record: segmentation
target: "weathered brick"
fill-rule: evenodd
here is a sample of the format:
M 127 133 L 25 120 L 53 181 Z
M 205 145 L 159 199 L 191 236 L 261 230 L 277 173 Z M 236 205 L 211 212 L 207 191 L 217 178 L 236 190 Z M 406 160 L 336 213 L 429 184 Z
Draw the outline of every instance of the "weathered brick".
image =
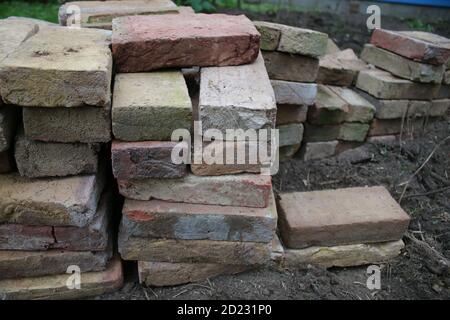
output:
M 368 100 L 371 104 L 375 106 L 376 111 L 375 112 L 375 118 L 380 119 L 397 119 L 402 118 L 406 115 L 408 110 L 409 100 L 390 100 L 378 99 L 369 94 L 361 90 L 357 90 L 358 94 L 360 94 L 364 99 Z
M 99 271 L 105 270 L 108 261 L 111 255 L 109 252 L 99 252 L 95 253 L 87 251 L 78 252 L 55 250 L 36 252 L 30 251 L 0 251 L 0 279 L 22 278 L 31 277 L 36 277 L 66 273 L 68 267 L 72 265 L 78 265 L 82 273 L 86 272 Z
M 157 200 L 141 201 L 126 199 L 124 204 L 121 231 L 132 237 L 173 239 L 184 240 L 209 240 L 234 241 L 263 242 L 267 243 L 271 241 L 275 232 L 277 220 L 277 214 L 273 195 L 267 208 L 256 208 L 195 204 L 175 203 Z
M 81 288 L 76 290 L 71 289 L 66 285 L 72 274 L 65 273 L 60 275 L 13 279 L 0 280 L 0 299 L 13 300 L 22 300 L 37 299 L 41 300 L 54 299 L 75 299 L 101 295 L 102 294 L 113 292 L 120 289 L 123 283 L 122 261 L 118 258 L 114 258 L 109 262 L 106 271 L 82 273 L 82 279 Z
M 23 119 L 24 133 L 26 137 L 33 140 L 57 142 L 70 143 L 76 142 L 89 143 L 103 143 L 111 141 L 111 105 L 102 108 L 92 107 L 68 108 L 40 108 L 32 107 L 23 108 Z
M 110 92 L 112 65 L 112 59 L 109 47 L 109 32 L 96 29 L 53 27 L 43 28 L 35 35 L 22 44 L 19 48 L 2 61 L 2 67 L 0 71 L 0 92 L 4 101 L 11 104 L 30 107 L 61 107 L 102 106 L 108 105 L 111 101 Z
M 378 144 L 391 145 L 395 144 L 397 141 L 397 136 L 395 135 L 386 135 L 384 136 L 376 136 L 368 137 L 367 140 L 368 143 Z
M 435 93 L 434 98 L 435 99 L 446 99 L 450 98 L 450 85 L 444 85 L 444 84 L 440 86 L 439 90 Z
M 364 141 L 370 128 L 370 124 L 360 123 L 355 122 L 351 123 L 347 122 L 340 125 L 339 135 L 338 136 L 338 140 L 349 141 L 353 141 L 360 142 Z
M 168 15 L 156 15 L 121 17 L 113 20 L 113 28 L 112 47 L 115 64 L 118 72 L 139 72 L 165 68 L 200 66 L 225 66 L 246 64 L 254 61 L 258 57 L 260 39 L 260 35 L 250 20 L 243 15 L 235 16 L 220 14 L 184 14 L 180 15 L 170 14 Z
M 253 23 L 258 31 L 261 35 L 261 39 L 260 46 L 261 50 L 273 51 L 277 49 L 280 39 L 281 35 L 281 30 L 272 23 L 263 21 L 254 21 Z
M 318 88 L 317 98 L 315 104 L 309 108 L 308 115 L 308 122 L 318 125 L 337 124 L 344 122 L 346 118 L 349 111 L 348 103 L 342 99 L 332 90 L 327 86 L 319 85 Z
M 396 135 L 401 133 L 404 135 L 409 134 L 413 134 L 423 130 L 424 120 L 423 118 L 413 119 L 406 118 L 406 119 L 389 119 L 374 119 L 372 123 L 369 131 L 367 136 L 375 136 Z
M 413 101 L 409 101 L 408 107 L 408 111 L 407 115 L 410 117 L 424 117 L 428 115 L 430 111 L 431 107 L 431 101 L 417 101 L 411 100 Z
M 365 61 L 381 69 L 388 71 L 394 75 L 402 78 L 423 83 L 441 83 L 444 75 L 445 67 L 444 65 L 438 65 L 438 66 L 417 62 L 388 51 L 369 44 L 366 44 L 361 54 L 361 58 Z
M 15 157 L 19 173 L 23 176 L 31 178 L 46 177 L 58 177 L 82 174 L 91 174 L 97 172 L 98 169 L 100 146 L 95 144 L 61 143 L 35 141 L 25 138 L 22 134 L 16 138 L 15 149 Z
M 266 264 L 270 259 L 270 244 L 252 242 L 232 241 L 196 240 L 153 239 L 137 237 L 129 237 L 122 232 L 119 237 L 119 251 L 123 260 L 152 261 L 178 263 L 210 263 L 234 265 L 245 265 Z
M 104 184 L 103 174 L 100 170 L 96 175 L 80 176 L 76 176 L 64 178 L 59 178 L 29 179 L 21 177 L 16 173 L 0 175 L 0 223 L 7 223 L 33 225 L 62 226 L 74 226 L 83 227 L 91 222 L 95 214 L 97 207 L 97 203 L 100 197 Z
M 39 26 L 34 22 L 30 21 L 18 20 L 9 19 L 0 19 L 0 61 L 7 57 L 12 52 L 25 41 L 38 32 Z
M 356 83 L 356 87 L 372 95 L 377 98 L 392 100 L 410 99 L 411 100 L 431 100 L 438 91 L 440 86 L 435 84 L 429 84 L 417 83 L 404 79 L 397 78 L 387 72 L 378 69 L 376 70 L 364 70 L 359 73 Z
M 335 125 L 323 125 L 319 126 L 315 125 L 305 124 L 305 129 L 304 140 L 308 142 L 317 142 L 339 140 L 360 142 L 365 140 L 365 138 L 370 127 L 370 125 L 368 124 L 353 122 L 353 123 L 346 122 L 341 124 Z
M 276 126 L 279 131 L 279 146 L 282 147 L 286 146 L 293 145 L 301 144 L 303 137 L 304 128 L 302 124 L 300 123 L 293 123 L 295 124 L 291 124 Z
M 186 164 L 176 164 L 172 162 L 172 152 L 179 142 L 146 141 L 144 142 L 129 142 L 113 141 L 111 150 L 113 173 L 117 179 L 133 179 L 156 178 L 179 178 L 185 176 L 187 171 Z M 188 149 L 187 143 L 184 143 L 183 151 Z
M 304 161 L 314 160 L 321 159 L 333 156 L 336 154 L 336 148 L 339 142 L 335 140 L 334 141 L 314 142 L 310 142 L 304 143 L 301 152 L 301 156 Z
M 212 278 L 221 275 L 233 275 L 247 270 L 252 267 L 241 265 L 230 265 L 210 263 L 181 263 L 159 262 L 149 262 L 139 261 L 138 264 L 139 282 L 147 286 L 157 287 L 168 286 L 172 286 L 196 282 Z
M 431 107 L 429 111 L 429 116 L 434 117 L 438 117 L 445 116 L 450 108 L 450 99 L 440 99 L 438 100 L 433 100 L 432 103 Z
M 327 246 L 392 241 L 401 239 L 409 224 L 409 217 L 392 197 L 384 187 L 361 187 L 344 189 L 305 192 L 285 193 L 280 195 L 279 208 L 281 236 L 286 246 L 290 248 L 302 248 L 310 246 Z
M 11 106 L 3 106 L 0 99 L 0 152 L 7 151 L 10 147 L 12 142 L 16 131 L 17 123 L 17 111 L 18 111 L 15 107 Z
M 399 255 L 404 247 L 402 239 L 397 241 L 365 244 L 357 244 L 322 247 L 317 246 L 301 249 L 285 249 L 284 256 L 284 265 L 288 267 L 293 266 L 297 267 L 311 265 L 324 268 L 339 267 L 347 267 L 365 265 L 369 265 L 385 263 Z
M 173 130 L 178 129 L 185 129 L 190 130 L 192 119 L 192 104 L 190 99 L 185 81 L 181 72 L 177 71 L 163 71 L 161 72 L 126 74 L 118 74 L 115 79 L 113 106 L 112 109 L 112 128 L 115 138 L 126 141 L 144 141 L 148 140 L 163 141 L 170 141 Z
M 296 153 L 300 150 L 301 144 L 296 144 L 292 145 L 288 145 L 279 147 L 279 160 L 282 161 L 287 160 L 293 158 Z
M 242 129 L 245 131 L 249 129 L 255 130 L 272 128 L 275 126 L 276 114 L 276 105 L 274 93 L 269 79 L 266 70 L 262 56 L 259 56 L 257 60 L 251 64 L 239 66 L 201 68 L 200 98 L 199 96 L 199 118 L 202 123 L 202 128 L 203 136 L 208 129 L 216 129 L 225 134 L 227 129 Z
M 6 151 L 0 152 L 0 174 L 7 173 L 12 171 L 15 169 L 15 165 L 13 153 L 10 150 Z
M 276 125 L 282 125 L 294 123 L 301 123 L 305 122 L 307 118 L 308 106 L 282 105 L 278 104 L 277 107 Z
M 308 106 L 314 104 L 317 94 L 317 85 L 313 83 L 303 83 L 293 82 L 278 80 L 270 80 L 275 94 L 276 104 L 293 105 L 304 105 Z
M 112 29 L 112 20 L 117 17 L 126 16 L 156 14 L 173 13 L 178 13 L 178 8 L 171 0 L 154 0 L 150 1 L 140 0 L 134 0 L 132 1 L 79 1 L 67 2 L 59 8 L 59 23 L 64 26 L 72 26 L 78 22 L 81 27 L 90 28 Z M 72 6 L 77 6 L 79 9 L 80 21 L 76 21 L 73 10 L 68 10 Z
M 190 174 L 180 179 L 154 179 L 132 180 L 118 180 L 119 192 L 124 196 L 131 199 L 140 200 L 149 200 L 154 199 L 177 202 L 218 205 L 233 206 L 258 207 L 263 208 L 268 206 L 269 201 L 272 188 L 270 176 L 245 174 L 239 175 L 215 176 L 198 176 Z M 143 260 L 151 260 L 149 259 L 140 259 Z
M 267 70 L 270 79 L 298 82 L 304 82 L 308 83 L 316 81 L 319 65 L 319 60 L 315 58 L 300 55 L 296 55 L 282 52 L 272 51 L 262 51 L 263 56 Z
M 375 107 L 368 101 L 351 89 L 333 86 L 329 86 L 329 88 L 340 97 L 343 101 L 347 103 L 348 111 L 345 117 L 345 122 L 360 122 L 365 123 L 369 122 L 373 119 L 375 111 Z
M 418 31 L 393 31 L 381 29 L 376 29 L 372 34 L 371 43 L 375 45 L 410 59 L 436 65 L 443 65 L 450 57 L 450 40 L 446 38 L 430 33 Z

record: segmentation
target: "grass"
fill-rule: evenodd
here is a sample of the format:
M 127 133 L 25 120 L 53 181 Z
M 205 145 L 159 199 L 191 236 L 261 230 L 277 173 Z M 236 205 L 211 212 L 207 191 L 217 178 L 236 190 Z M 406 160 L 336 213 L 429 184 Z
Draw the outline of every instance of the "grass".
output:
M 14 0 L 12 1 L 4 1 L 0 2 L 0 18 L 6 18 L 10 16 L 18 16 L 34 18 L 56 23 L 58 22 L 58 12 L 59 4 L 57 0 L 49 0 L 48 3 L 20 1 Z

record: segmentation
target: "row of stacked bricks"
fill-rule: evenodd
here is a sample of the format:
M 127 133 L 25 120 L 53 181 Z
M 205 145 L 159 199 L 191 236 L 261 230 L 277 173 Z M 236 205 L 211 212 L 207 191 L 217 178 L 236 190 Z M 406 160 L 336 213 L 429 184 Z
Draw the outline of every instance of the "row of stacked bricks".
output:
M 71 29 L 32 20 L 12 18 L 0 21 L 0 95 L 4 104 L 0 106 L 0 143 L 2 155 L 0 182 L 0 298 L 14 299 L 55 297 L 56 292 L 58 298 L 75 298 L 80 296 L 101 294 L 119 288 L 122 284 L 122 269 L 120 260 L 114 255 L 113 218 L 112 211 L 113 201 L 110 182 L 107 175 L 109 161 L 107 155 L 111 138 L 110 128 L 112 57 L 110 49 L 110 32 L 102 30 Z M 81 290 L 70 290 L 67 285 L 68 271 L 83 273 Z
M 125 260 L 138 261 L 139 282 L 153 286 L 175 285 L 205 279 L 216 275 L 237 273 L 270 262 L 271 244 L 276 231 L 277 215 L 270 175 L 260 175 L 261 163 L 226 164 L 225 159 L 231 156 L 234 162 L 237 148 L 253 142 L 228 137 L 226 129 L 255 130 L 275 128 L 276 106 L 274 95 L 259 48 L 260 35 L 250 20 L 243 16 L 188 14 L 180 18 L 174 15 L 162 16 L 133 16 L 114 19 L 112 49 L 117 72 L 115 79 L 112 112 L 112 128 L 115 139 L 112 144 L 112 163 L 114 175 L 118 182 L 119 192 L 125 197 L 118 244 L 120 255 Z M 184 155 L 186 162 L 174 161 L 173 154 Z M 213 164 L 206 160 L 212 151 L 217 162 Z M 181 129 L 185 134 L 183 141 L 177 141 Z

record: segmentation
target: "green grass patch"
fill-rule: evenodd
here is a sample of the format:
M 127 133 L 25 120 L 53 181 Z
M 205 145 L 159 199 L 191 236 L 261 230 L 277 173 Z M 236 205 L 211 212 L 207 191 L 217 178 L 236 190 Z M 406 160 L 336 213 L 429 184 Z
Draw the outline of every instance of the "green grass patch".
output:
M 35 2 L 21 1 L 14 0 L 12 1 L 4 1 L 0 2 L 0 18 L 6 18 L 10 16 L 17 16 L 34 18 L 44 20 L 51 22 L 58 23 L 58 10 L 60 5 L 57 0 L 49 0 L 48 3 Z

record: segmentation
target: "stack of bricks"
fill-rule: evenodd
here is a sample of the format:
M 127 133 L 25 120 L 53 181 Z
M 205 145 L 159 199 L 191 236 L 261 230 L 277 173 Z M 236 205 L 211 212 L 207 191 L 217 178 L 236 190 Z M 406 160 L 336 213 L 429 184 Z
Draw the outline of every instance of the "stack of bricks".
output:
M 0 21 L 0 46 L 2 54 L 0 58 L 0 94 L 4 104 L 1 108 L 2 148 L 13 150 L 18 171 L 0 175 L 0 253 L 0 298 L 73 298 L 99 294 L 117 289 L 122 285 L 121 261 L 113 255 L 112 204 L 111 193 L 108 189 L 105 171 L 108 161 L 102 151 L 110 140 L 110 123 L 112 56 L 110 50 L 110 32 L 100 30 L 74 29 L 35 23 L 29 20 Z M 67 284 L 71 275 L 65 272 L 81 272 L 83 284 L 80 290 L 72 290 Z M 21 112 L 18 124 L 10 114 L 14 110 Z M 18 127 L 14 147 L 12 141 L 15 123 Z
M 174 285 L 195 281 L 222 274 L 233 274 L 270 261 L 271 243 L 276 230 L 277 217 L 270 176 L 255 174 L 261 169 L 259 164 L 223 164 L 224 156 L 231 151 L 233 156 L 236 145 L 250 142 L 234 139 L 228 144 L 222 145 L 227 129 L 258 130 L 274 128 L 276 109 L 275 99 L 259 49 L 260 36 L 251 22 L 244 16 L 191 14 L 182 15 L 120 17 L 113 20 L 113 54 L 116 70 L 112 115 L 112 127 L 115 140 L 112 145 L 113 172 L 118 181 L 119 191 L 125 198 L 119 234 L 119 252 L 124 260 L 138 261 L 140 282 L 152 286 Z M 212 164 L 206 161 L 206 155 L 213 150 L 222 160 Z M 190 165 L 173 160 L 181 154 L 185 159 L 200 157 Z M 200 140 L 191 150 L 191 133 Z M 196 84 L 196 77 L 200 77 L 200 85 Z M 201 120 L 201 128 L 197 127 L 197 120 Z M 178 142 L 179 134 L 185 138 Z
M 362 59 L 376 67 L 376 69 L 363 71 L 359 74 L 356 84 L 358 89 L 365 93 L 365 97 L 375 105 L 376 109 L 375 117 L 368 135 L 372 137 L 394 138 L 399 135 L 410 136 L 420 132 L 426 122 L 445 115 L 450 105 L 450 91 L 446 90 L 444 77 L 447 62 L 450 56 L 450 40 L 430 33 L 413 31 L 409 32 L 392 31 L 377 29 L 372 33 L 371 44 L 366 45 L 361 55 Z
M 325 55 L 327 48 L 328 38 L 326 34 L 311 30 L 293 27 L 274 23 L 258 21 L 255 25 L 261 34 L 261 49 L 276 97 L 277 107 L 277 116 L 276 125 L 279 130 L 280 160 L 290 158 L 300 149 L 304 133 L 304 123 L 307 117 L 308 107 L 315 103 L 317 92 L 316 80 L 319 68 L 319 57 Z
M 313 265 L 329 268 L 334 267 L 343 267 L 384 263 L 399 255 L 405 246 L 401 239 L 408 228 L 410 218 L 384 187 L 357 187 L 342 189 L 304 192 L 284 193 L 279 194 L 278 207 L 281 242 L 277 247 L 277 259 L 286 266 Z

